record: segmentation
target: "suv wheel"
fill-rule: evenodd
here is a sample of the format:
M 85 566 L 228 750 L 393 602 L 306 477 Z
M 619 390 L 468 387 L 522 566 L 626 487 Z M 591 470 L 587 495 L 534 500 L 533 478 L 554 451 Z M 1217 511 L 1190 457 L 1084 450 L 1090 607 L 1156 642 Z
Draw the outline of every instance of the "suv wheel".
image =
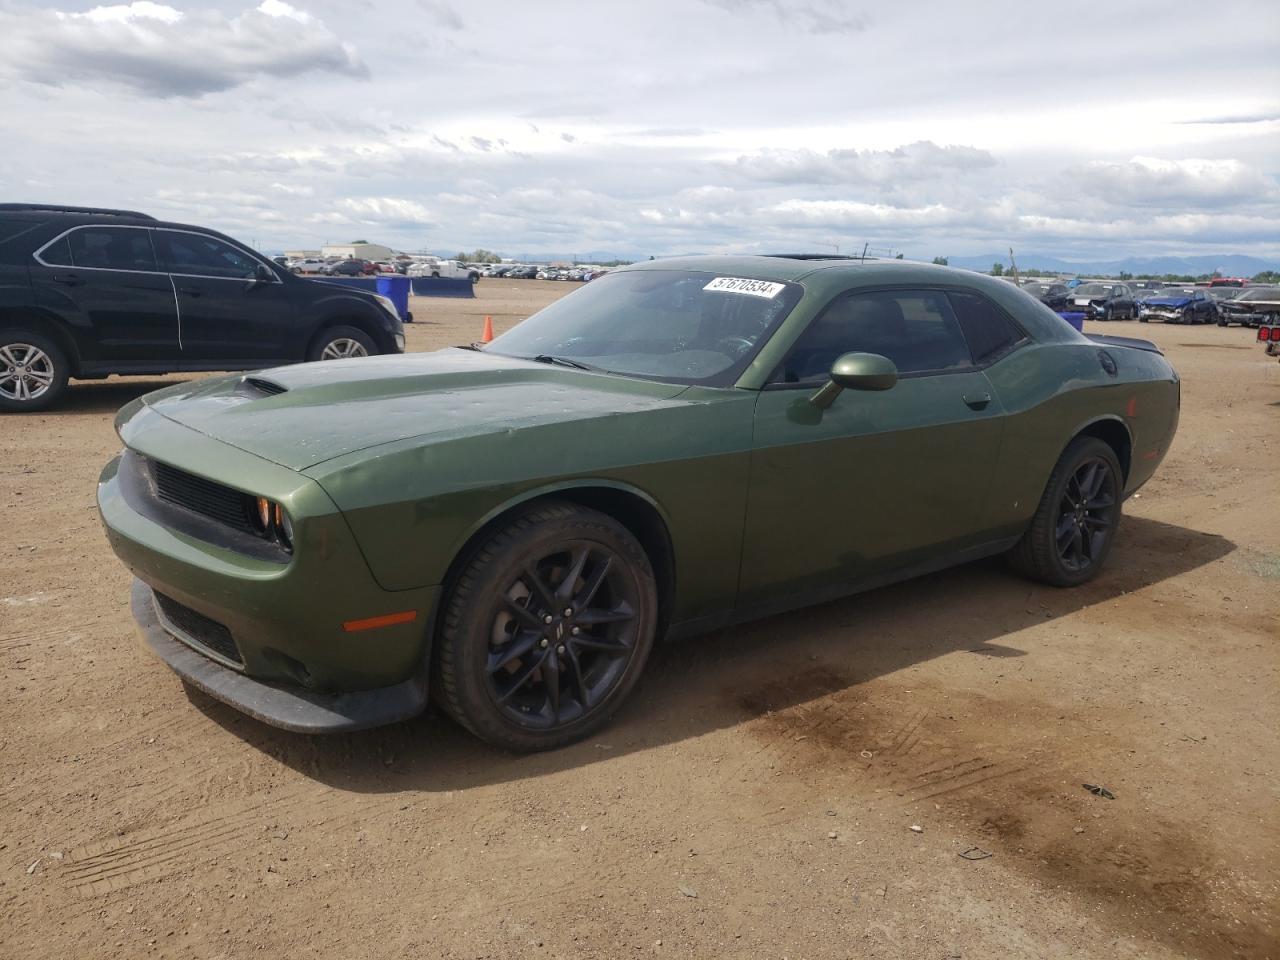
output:
M 336 326 L 323 330 L 312 346 L 307 356 L 308 361 L 330 360 L 369 356 L 378 353 L 376 346 L 370 337 L 362 330 L 348 326 Z
M 69 372 L 69 365 L 62 350 L 50 338 L 34 331 L 13 328 L 0 330 L 0 410 L 12 412 L 38 411 L 54 404 L 66 389 Z

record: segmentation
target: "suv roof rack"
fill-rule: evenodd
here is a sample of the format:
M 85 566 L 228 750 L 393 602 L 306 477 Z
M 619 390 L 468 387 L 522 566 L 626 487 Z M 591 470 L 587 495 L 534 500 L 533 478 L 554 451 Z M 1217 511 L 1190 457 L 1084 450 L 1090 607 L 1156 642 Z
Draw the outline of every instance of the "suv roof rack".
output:
M 0 211 L 47 212 L 77 214 L 118 216 L 138 219 L 155 220 L 153 216 L 141 212 L 121 209 L 75 206 L 37 203 L 0 203 Z

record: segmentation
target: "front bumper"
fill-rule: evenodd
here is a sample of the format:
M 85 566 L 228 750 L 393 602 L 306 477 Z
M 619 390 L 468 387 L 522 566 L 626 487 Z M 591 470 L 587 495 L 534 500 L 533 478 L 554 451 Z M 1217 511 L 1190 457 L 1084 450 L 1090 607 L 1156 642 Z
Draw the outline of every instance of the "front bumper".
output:
M 152 589 L 136 578 L 131 593 L 131 608 L 142 643 L 190 685 L 260 721 L 290 731 L 311 734 L 354 731 L 388 724 L 416 716 L 427 704 L 427 684 L 419 675 L 389 687 L 336 694 L 326 694 L 256 680 L 206 657 L 173 636 L 161 623 Z
M 138 405 L 122 411 L 122 433 L 130 452 L 106 465 L 98 485 L 98 507 L 110 547 L 133 575 L 161 596 L 171 635 L 207 664 L 200 677 L 223 672 L 241 677 L 248 684 L 291 690 L 306 701 L 324 702 L 367 693 L 376 698 L 425 676 L 438 585 L 387 591 L 374 579 L 345 517 L 316 483 L 300 474 L 199 434 Z M 139 458 L 152 458 L 212 482 L 276 500 L 295 522 L 294 551 L 286 556 L 257 555 L 230 531 L 175 506 L 156 503 L 154 479 L 141 469 Z M 374 622 L 389 615 L 397 618 L 386 624 Z

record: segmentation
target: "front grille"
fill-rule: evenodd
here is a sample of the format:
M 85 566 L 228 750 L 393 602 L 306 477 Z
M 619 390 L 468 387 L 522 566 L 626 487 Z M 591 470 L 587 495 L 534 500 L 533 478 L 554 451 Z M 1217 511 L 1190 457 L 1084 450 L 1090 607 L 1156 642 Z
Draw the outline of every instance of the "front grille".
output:
M 231 633 L 225 626 L 160 593 L 154 592 L 157 608 L 165 624 L 181 634 L 181 639 L 186 639 L 236 664 L 243 664 L 242 659 Z
M 164 463 L 152 460 L 151 465 L 157 496 L 164 501 L 191 511 L 247 533 L 258 533 L 252 519 L 254 513 L 254 499 L 248 495 L 221 484 L 189 473 Z

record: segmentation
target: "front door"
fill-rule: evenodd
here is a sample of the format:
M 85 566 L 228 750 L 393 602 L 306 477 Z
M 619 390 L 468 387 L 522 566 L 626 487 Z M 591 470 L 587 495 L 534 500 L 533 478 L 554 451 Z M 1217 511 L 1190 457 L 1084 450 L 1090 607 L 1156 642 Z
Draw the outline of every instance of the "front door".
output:
M 215 237 L 199 233 L 157 227 L 156 233 L 161 259 L 170 272 L 178 304 L 184 369 L 241 369 L 301 358 L 287 355 L 295 309 L 287 287 L 269 266 L 274 279 L 266 282 L 255 275 L 264 261 Z
M 37 303 L 61 317 L 78 335 L 85 372 L 94 372 L 94 366 L 113 372 L 166 372 L 177 368 L 179 350 L 177 313 L 174 292 L 167 275 L 158 267 L 150 228 L 94 225 L 75 228 L 39 249 L 29 267 Z
M 800 338 L 757 401 L 739 604 L 744 607 L 777 604 L 925 562 L 981 542 L 986 528 L 986 493 L 1001 444 L 1002 409 L 974 354 L 991 355 L 992 344 L 969 345 L 956 312 L 967 303 L 941 290 L 889 290 L 852 294 L 836 300 Z M 828 409 L 820 410 L 809 399 L 825 381 L 835 359 L 848 351 L 887 355 L 899 367 L 899 383 L 884 392 L 845 390 Z

